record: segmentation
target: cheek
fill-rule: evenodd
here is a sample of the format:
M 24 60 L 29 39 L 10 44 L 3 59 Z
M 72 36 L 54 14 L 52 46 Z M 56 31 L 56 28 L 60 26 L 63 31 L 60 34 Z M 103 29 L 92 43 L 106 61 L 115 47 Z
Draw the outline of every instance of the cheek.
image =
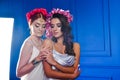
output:
M 60 27 L 59 30 L 60 35 L 62 35 L 64 33 L 60 30 L 62 29 Z
M 32 33 L 36 31 L 34 30 L 32 26 L 30 29 Z
M 62 35 L 63 34 L 60 30 L 60 35 Z
M 36 32 L 40 29 L 34 28 L 34 30 L 33 28 L 34 32 Z
M 61 28 L 58 28 L 58 30 L 61 34 L 62 33 Z
M 58 30 L 61 31 L 61 27 L 59 27 Z

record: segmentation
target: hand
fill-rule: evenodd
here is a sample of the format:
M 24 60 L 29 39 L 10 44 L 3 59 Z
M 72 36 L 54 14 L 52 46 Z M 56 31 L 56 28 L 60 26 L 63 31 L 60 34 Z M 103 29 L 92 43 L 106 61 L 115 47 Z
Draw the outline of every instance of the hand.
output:
M 47 49 L 44 47 L 43 46 L 40 50 L 40 51 L 39 55 L 35 58 L 36 61 L 40 61 L 44 59 L 44 57 L 41 57 L 45 54 L 44 53 Z
M 42 54 L 42 58 L 46 61 L 51 65 L 55 65 L 56 63 L 56 62 L 53 57 L 52 53 L 52 49 L 48 46 L 42 46 L 41 51 L 40 51 Z
M 81 71 L 77 68 L 72 75 L 73 77 L 73 79 L 78 77 Z
M 43 60 L 42 55 L 44 54 L 40 53 L 39 54 L 35 59 L 36 61 L 40 61 Z
M 46 60 L 49 64 L 54 66 L 54 64 L 55 66 L 57 62 L 54 60 L 53 55 L 51 52 L 52 51 L 45 51 L 44 53 L 44 57 L 43 55 L 45 62 Z

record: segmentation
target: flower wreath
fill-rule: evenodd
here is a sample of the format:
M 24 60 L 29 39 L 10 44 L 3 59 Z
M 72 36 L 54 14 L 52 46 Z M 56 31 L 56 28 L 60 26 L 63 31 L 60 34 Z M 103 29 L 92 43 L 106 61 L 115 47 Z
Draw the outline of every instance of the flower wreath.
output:
M 57 8 L 56 10 L 54 7 L 50 14 L 50 16 L 51 16 L 56 13 L 62 14 L 63 15 L 67 17 L 69 23 L 73 20 L 73 16 L 70 14 L 69 10 L 65 10 Z
M 26 14 L 27 21 L 28 21 L 32 18 L 30 17 L 37 13 L 41 13 L 45 16 L 47 16 L 47 12 L 46 9 L 42 8 L 36 8 Z

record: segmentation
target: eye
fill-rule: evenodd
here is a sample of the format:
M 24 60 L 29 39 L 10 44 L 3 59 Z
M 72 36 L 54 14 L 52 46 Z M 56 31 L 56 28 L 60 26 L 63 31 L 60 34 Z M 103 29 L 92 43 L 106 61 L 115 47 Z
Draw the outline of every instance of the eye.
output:
M 40 26 L 36 24 L 35 23 L 35 27 L 38 28 Z
M 54 26 L 55 25 L 51 24 L 51 28 L 54 28 Z
M 46 25 L 44 24 L 43 23 L 42 28 L 45 28 Z
M 58 27 L 62 27 L 62 24 L 60 23 L 57 24 Z

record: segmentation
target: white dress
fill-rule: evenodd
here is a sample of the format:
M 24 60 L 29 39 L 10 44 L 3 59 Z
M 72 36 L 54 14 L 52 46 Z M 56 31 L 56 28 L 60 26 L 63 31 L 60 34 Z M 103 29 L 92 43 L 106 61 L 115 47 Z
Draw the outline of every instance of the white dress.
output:
M 54 58 L 60 65 L 65 66 L 72 66 L 74 64 L 75 60 L 75 56 L 73 56 L 66 54 L 62 54 L 58 52 L 55 50 L 53 50 L 53 56 Z M 47 80 L 62 80 L 60 79 L 56 79 L 50 78 Z M 53 65 L 52 68 L 52 69 L 56 69 L 57 70 Z
M 48 80 L 45 75 L 44 73 L 43 66 L 42 62 L 41 62 L 37 64 L 33 70 L 29 73 L 21 77 L 21 80 Z M 31 57 L 29 61 L 30 62 L 36 57 L 39 55 L 39 51 L 34 45 L 33 47 L 33 51 Z

